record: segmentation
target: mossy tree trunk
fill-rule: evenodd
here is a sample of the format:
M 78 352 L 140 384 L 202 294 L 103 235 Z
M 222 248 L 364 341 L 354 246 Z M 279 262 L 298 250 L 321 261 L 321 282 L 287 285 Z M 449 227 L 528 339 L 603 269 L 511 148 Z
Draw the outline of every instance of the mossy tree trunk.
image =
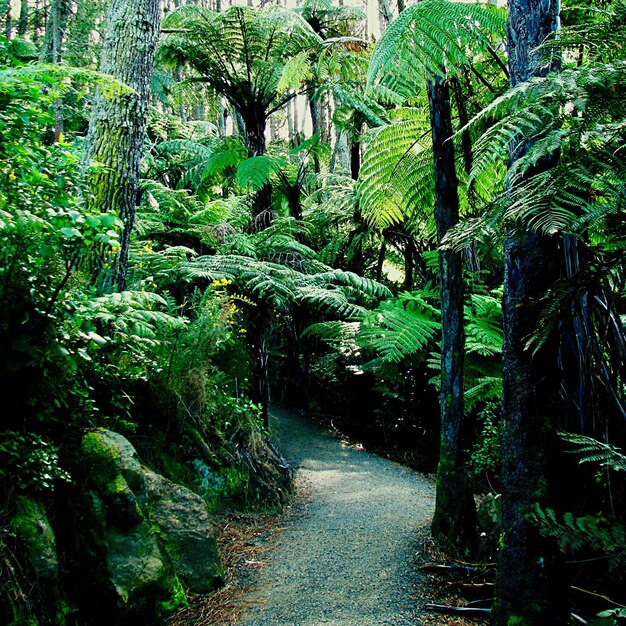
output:
M 514 624 L 529 626 L 560 626 L 568 623 L 568 585 L 562 560 L 554 543 L 542 538 L 527 515 L 535 503 L 546 505 L 550 496 L 550 460 L 557 448 L 557 421 L 559 406 L 558 340 L 552 336 L 534 354 L 526 344 L 540 322 L 540 308 L 537 303 L 559 274 L 560 256 L 556 237 L 528 231 L 510 225 L 505 243 L 503 380 L 502 469 L 503 545 L 499 553 L 492 624 L 499 626 Z M 558 28 L 559 3 L 539 0 L 515 0 L 509 4 L 507 45 L 512 86 L 555 69 L 554 59 L 536 49 Z M 530 146 L 520 143 L 511 147 L 511 162 L 524 155 Z M 537 164 L 537 169 L 550 167 L 556 163 L 558 155 L 554 154 Z
M 130 239 L 135 219 L 141 158 L 146 128 L 154 55 L 160 30 L 161 3 L 156 0 L 113 0 L 109 12 L 100 65 L 100 71 L 111 75 L 132 88 L 134 92 L 106 97 L 101 93 L 96 96 L 90 122 L 86 159 L 88 163 L 99 163 L 98 171 L 91 175 L 92 207 L 103 212 L 114 211 L 124 223 L 119 250 L 112 260 L 110 269 L 102 268 L 95 281 L 102 290 L 125 289 Z
M 433 535 L 464 556 L 470 556 L 475 552 L 477 544 L 475 507 L 465 465 L 468 426 L 464 417 L 463 389 L 464 319 L 462 260 L 461 254 L 450 250 L 439 249 L 439 265 L 441 297 L 442 342 L 440 408 L 440 456 L 437 475 L 436 506 L 432 524 Z M 458 183 L 455 164 L 449 88 L 444 74 L 428 82 L 428 91 L 434 162 L 435 192 L 435 219 L 439 244 L 459 218 Z

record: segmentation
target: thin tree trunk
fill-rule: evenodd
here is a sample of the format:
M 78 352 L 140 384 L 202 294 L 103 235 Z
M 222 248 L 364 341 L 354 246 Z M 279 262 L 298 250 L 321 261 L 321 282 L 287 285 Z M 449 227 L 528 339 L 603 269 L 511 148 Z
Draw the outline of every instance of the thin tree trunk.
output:
M 124 224 L 120 249 L 113 260 L 111 271 L 102 271 L 97 280 L 99 288 L 124 290 L 126 281 L 130 238 L 135 219 L 141 158 L 146 128 L 154 54 L 160 30 L 161 4 L 158 0 L 113 0 L 109 13 L 103 47 L 100 70 L 113 76 L 132 88 L 133 92 L 106 98 L 99 94 L 94 104 L 88 135 L 87 162 L 96 162 L 104 166 L 91 176 L 92 198 L 89 203 L 94 210 L 115 212 Z
M 460 253 L 449 250 L 439 249 L 439 265 L 441 292 L 442 347 L 440 405 L 440 455 L 437 474 L 436 506 L 432 524 L 433 536 L 451 546 L 461 555 L 471 556 L 477 548 L 476 514 L 473 496 L 465 466 L 469 429 L 464 414 L 463 391 L 464 319 L 462 258 Z M 434 160 L 435 194 L 435 218 L 438 242 L 442 241 L 448 230 L 458 223 L 459 215 L 458 181 L 456 177 L 449 87 L 443 75 L 428 82 L 428 91 Z
M 312 124 L 312 134 L 318 133 L 319 135 L 320 141 L 322 141 L 322 126 L 320 117 L 321 109 L 324 104 L 315 98 L 315 89 L 311 86 L 307 91 L 307 100 L 308 100 Z M 320 171 L 320 164 L 317 152 L 314 152 L 313 158 L 314 160 L 314 171 L 319 174 Z
M 347 172 L 350 166 L 349 161 L 349 150 L 347 137 L 345 132 L 340 129 L 337 134 L 329 166 L 329 171 L 332 173 L 337 170 L 341 172 Z
M 537 302 L 558 276 L 560 261 L 556 237 L 521 231 L 510 224 L 504 247 L 505 267 L 503 309 L 504 327 L 503 370 L 502 477 L 503 545 L 499 551 L 492 625 L 497 626 L 520 624 L 531 626 L 560 626 L 569 623 L 568 586 L 562 559 L 554 542 L 543 538 L 527 516 L 536 502 L 543 505 L 549 502 L 551 479 L 550 461 L 557 448 L 557 422 L 559 407 L 558 340 L 551 336 L 534 355 L 527 347 L 528 338 L 538 326 L 540 313 Z M 558 2 L 547 3 L 540 0 L 516 0 L 509 5 L 507 43 L 511 86 L 556 68 L 551 58 L 536 50 L 558 27 Z M 529 146 L 520 142 L 511 149 L 511 162 L 523 156 Z M 557 161 L 557 155 L 552 155 L 536 166 L 547 169 Z
M 393 14 L 389 4 L 389 0 L 378 0 L 378 11 L 379 21 L 380 35 L 382 36 L 387 27 L 393 19 Z
M 260 156 L 264 155 L 266 151 L 266 139 L 265 134 L 266 130 L 267 118 L 265 111 L 251 109 L 239 110 L 244 124 L 246 143 L 249 157 Z M 272 209 L 272 188 L 270 183 L 266 183 L 260 190 L 255 193 L 252 211 L 252 230 L 257 233 L 270 225 L 273 220 Z
M 17 29 L 17 33 L 21 38 L 26 34 L 28 27 L 28 17 L 29 9 L 28 0 L 21 0 L 20 7 L 20 14 Z
M 12 39 L 13 23 L 12 6 L 10 0 L 4 0 L 0 6 L 0 12 L 3 12 L 5 15 L 4 34 L 7 39 Z
M 376 270 L 376 281 L 381 282 L 383 274 L 384 263 L 386 256 L 386 240 L 383 233 L 379 252 Z
M 405 291 L 412 291 L 414 283 L 413 281 L 414 273 L 414 261 L 415 259 L 414 254 L 415 250 L 411 239 L 406 239 L 404 246 L 405 273 L 404 288 Z
M 61 63 L 63 43 L 67 24 L 67 20 L 71 11 L 71 0 L 53 0 L 49 11 L 43 44 L 39 56 L 39 61 L 43 63 L 50 63 L 57 64 Z M 54 140 L 56 144 L 61 140 L 63 132 L 63 124 L 64 120 L 63 107 L 61 99 L 56 99 L 53 104 L 54 124 Z

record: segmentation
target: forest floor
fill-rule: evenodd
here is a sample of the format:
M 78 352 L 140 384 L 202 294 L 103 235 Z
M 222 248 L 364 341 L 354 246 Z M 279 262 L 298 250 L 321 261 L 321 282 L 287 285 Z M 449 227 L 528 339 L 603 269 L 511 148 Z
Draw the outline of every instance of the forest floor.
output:
M 287 512 L 280 518 L 232 516 L 219 521 L 218 533 L 221 537 L 228 574 L 225 588 L 205 600 L 198 598 L 189 608 L 167 622 L 172 626 L 198 625 L 275 626 L 418 626 L 481 624 L 455 617 L 427 613 L 421 608 L 425 602 L 434 601 L 455 604 L 455 599 L 434 575 L 418 570 L 422 563 L 445 559 L 432 542 L 427 530 L 434 507 L 434 484 L 432 479 L 367 451 L 357 443 L 346 441 L 320 429 L 316 424 L 290 411 L 274 409 L 272 413 L 272 439 L 296 472 L 296 499 Z

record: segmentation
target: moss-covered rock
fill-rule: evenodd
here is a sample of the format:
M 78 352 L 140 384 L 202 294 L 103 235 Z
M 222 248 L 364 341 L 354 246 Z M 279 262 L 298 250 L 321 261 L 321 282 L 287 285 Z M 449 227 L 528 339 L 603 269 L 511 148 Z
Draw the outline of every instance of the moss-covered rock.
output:
M 91 516 L 96 520 L 92 525 L 104 539 L 104 559 L 94 569 L 105 573 L 107 579 L 102 586 L 113 591 L 117 613 L 123 616 L 150 615 L 152 610 L 168 605 L 174 596 L 180 596 L 180 583 L 196 592 L 206 591 L 220 584 L 222 570 L 213 529 L 203 500 L 191 491 L 164 478 L 142 465 L 133 446 L 121 435 L 102 429 L 85 434 L 82 444 L 83 466 Z
M 195 592 L 200 593 L 206 592 L 220 584 L 223 572 L 214 533 L 205 503 L 199 496 L 183 486 L 178 485 L 152 472 L 146 472 L 145 476 L 151 520 L 158 528 L 162 544 L 172 560 L 177 575 L 186 587 Z
M 50 580 L 56 580 L 58 573 L 58 561 L 55 535 L 49 522 L 43 505 L 31 499 L 21 496 L 17 500 L 16 513 L 11 522 L 19 544 L 23 549 L 29 565 L 36 576 L 42 578 Z

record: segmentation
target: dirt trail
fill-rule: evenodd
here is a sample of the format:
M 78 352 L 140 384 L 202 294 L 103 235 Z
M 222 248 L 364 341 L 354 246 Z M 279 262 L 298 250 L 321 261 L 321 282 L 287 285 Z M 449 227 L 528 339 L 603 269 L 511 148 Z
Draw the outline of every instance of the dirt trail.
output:
M 245 599 L 253 604 L 242 615 L 239 626 L 415 626 L 415 601 L 410 599 L 416 585 L 414 557 L 416 550 L 416 530 L 432 516 L 434 501 L 434 488 L 432 481 L 391 461 L 345 445 L 310 422 L 291 412 L 275 409 L 273 413 L 273 437 L 284 456 L 297 470 L 297 481 L 303 495 L 301 510 L 288 518 L 265 567 L 255 569 L 251 591 Z

